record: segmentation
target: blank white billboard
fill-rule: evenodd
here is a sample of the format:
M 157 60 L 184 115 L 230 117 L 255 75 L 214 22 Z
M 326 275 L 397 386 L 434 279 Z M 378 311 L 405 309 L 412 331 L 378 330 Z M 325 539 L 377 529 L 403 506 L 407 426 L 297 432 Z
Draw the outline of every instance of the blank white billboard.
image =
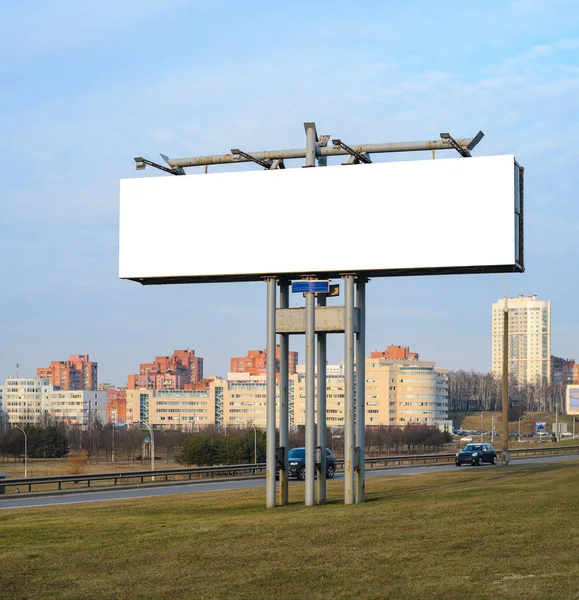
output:
M 567 407 L 567 411 L 566 411 L 568 415 L 579 415 L 579 385 L 567 385 L 566 392 Z
M 195 175 L 126 179 L 121 181 L 119 278 L 137 280 L 144 284 L 191 282 L 257 280 L 267 275 L 283 275 L 295 279 L 307 273 L 331 279 L 343 273 L 365 274 L 370 277 L 446 273 L 522 271 L 522 174 L 512 155 L 484 157 L 366 164 L 360 165 L 200 174 Z

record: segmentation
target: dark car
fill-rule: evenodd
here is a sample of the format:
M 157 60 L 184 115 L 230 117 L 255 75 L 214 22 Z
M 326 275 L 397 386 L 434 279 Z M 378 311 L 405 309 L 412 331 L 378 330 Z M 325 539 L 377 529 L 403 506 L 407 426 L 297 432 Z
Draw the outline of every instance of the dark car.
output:
M 495 451 L 491 444 L 485 443 L 472 443 L 466 445 L 464 449 L 460 451 L 456 454 L 455 461 L 456 466 L 460 466 L 465 463 L 469 463 L 472 465 L 481 465 L 484 461 L 494 465 L 496 462 L 497 456 Z
M 295 477 L 300 480 L 305 480 L 305 447 L 290 449 L 288 453 L 289 471 L 288 475 L 291 477 Z M 333 478 L 336 470 L 336 462 L 333 454 L 330 449 L 326 448 L 326 476 L 329 480 Z

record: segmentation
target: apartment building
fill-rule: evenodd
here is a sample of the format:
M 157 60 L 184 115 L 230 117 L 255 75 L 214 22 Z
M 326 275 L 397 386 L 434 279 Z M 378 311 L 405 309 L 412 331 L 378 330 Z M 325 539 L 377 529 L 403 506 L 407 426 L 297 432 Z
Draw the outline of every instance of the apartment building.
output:
M 130 389 L 126 391 L 126 424 L 145 422 L 155 428 L 192 430 L 201 426 L 212 425 L 216 423 L 215 389 L 189 390 L 159 389 Z
M 4 409 L 8 422 L 21 424 L 25 423 L 39 424 L 61 423 L 85 427 L 97 420 L 104 423 L 106 407 L 106 392 L 90 390 L 64 390 L 56 389 L 47 379 L 31 378 L 7 378 L 4 384 L 3 399 Z
M 575 360 L 571 359 L 566 359 L 559 357 L 551 356 L 551 383 L 577 383 L 575 380 L 577 370 Z
M 367 425 L 390 425 L 402 426 L 416 423 L 434 425 L 448 418 L 448 382 L 447 369 L 436 368 L 436 363 L 428 361 L 369 358 L 366 362 L 366 382 L 365 409 Z M 328 374 L 326 384 L 326 419 L 328 427 L 344 425 L 344 395 L 345 389 L 343 365 L 327 365 Z M 297 379 L 294 379 L 294 425 L 305 425 L 305 389 L 306 379 L 302 369 L 298 368 Z
M 78 426 L 85 428 L 93 425 L 98 422 L 104 424 L 106 420 L 106 391 L 68 390 L 53 390 L 48 393 L 46 408 L 46 416 L 49 423 L 63 424 L 67 425 Z
M 264 429 L 266 425 L 267 384 L 265 375 L 252 375 L 248 373 L 229 373 L 227 379 L 210 377 L 208 389 L 188 390 L 126 390 L 126 420 L 128 424 L 144 421 L 155 427 L 174 429 L 190 429 L 204 425 L 229 426 L 256 426 Z M 448 385 L 446 369 L 437 368 L 435 363 L 427 361 L 372 358 L 366 360 L 366 424 L 371 425 L 403 425 L 419 423 L 433 425 L 448 419 Z M 326 392 L 327 426 L 332 427 L 344 426 L 344 365 L 327 365 Z M 305 425 L 306 378 L 303 365 L 297 365 L 295 373 L 289 376 L 288 406 L 290 426 Z M 276 419 L 279 424 L 279 384 L 276 384 Z
M 110 387 L 106 391 L 106 422 L 116 424 L 126 424 L 126 390 Z
M 139 374 L 129 375 L 127 389 L 153 389 L 157 390 L 168 389 L 195 389 L 203 379 L 203 358 L 196 356 L 194 350 L 175 350 L 171 356 L 157 356 L 152 363 L 140 363 Z
M 266 350 L 249 350 L 245 357 L 232 357 L 230 360 L 230 373 L 247 373 L 254 376 L 262 375 L 266 373 Z M 289 374 L 295 374 L 298 361 L 298 353 L 294 351 L 289 351 L 289 356 L 288 360 L 289 366 Z M 278 344 L 276 347 L 276 372 L 279 373 L 280 347 Z
M 389 345 L 385 351 L 377 351 L 371 352 L 370 358 L 375 359 L 379 359 L 381 358 L 386 359 L 409 360 L 419 360 L 419 353 L 410 352 L 408 346 L 401 346 Z
M 54 389 L 48 379 L 30 378 L 7 378 L 4 383 L 3 390 L 3 409 L 6 415 L 8 422 L 20 424 L 33 424 L 41 422 L 44 416 L 48 403 L 48 393 Z
M 47 379 L 53 387 L 57 387 L 63 390 L 97 390 L 98 386 L 98 363 L 90 360 L 88 354 L 73 355 L 70 356 L 68 361 L 52 361 L 49 367 L 42 367 L 37 369 L 37 379 Z
M 509 373 L 518 385 L 533 384 L 551 381 L 551 312 L 550 301 L 540 301 L 535 295 L 508 298 L 508 367 Z M 503 323 L 505 307 L 505 297 L 492 304 L 492 373 L 497 377 L 501 377 L 503 370 Z

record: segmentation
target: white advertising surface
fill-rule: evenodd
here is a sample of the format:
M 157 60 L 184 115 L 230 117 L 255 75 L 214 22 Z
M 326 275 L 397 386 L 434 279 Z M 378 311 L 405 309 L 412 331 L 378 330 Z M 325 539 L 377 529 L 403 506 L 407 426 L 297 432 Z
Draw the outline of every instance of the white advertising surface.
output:
M 268 171 L 251 171 L 126 179 L 121 181 L 119 277 L 149 283 L 258 280 L 265 275 L 285 275 L 294 279 L 306 273 L 332 278 L 349 271 L 373 277 L 441 273 L 522 271 L 522 262 L 517 253 L 519 218 L 515 213 L 515 164 L 513 155 L 487 157 L 381 163 L 347 166 L 302 168 Z
M 579 415 L 579 385 L 567 385 L 566 394 L 567 398 L 567 415 Z

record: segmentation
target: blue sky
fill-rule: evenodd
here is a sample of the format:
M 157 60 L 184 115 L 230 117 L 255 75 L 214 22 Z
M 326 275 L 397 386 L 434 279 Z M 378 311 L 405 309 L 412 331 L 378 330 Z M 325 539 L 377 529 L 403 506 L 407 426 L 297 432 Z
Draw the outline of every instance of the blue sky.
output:
M 226 374 L 230 357 L 264 346 L 264 284 L 223 284 L 146 288 L 117 278 L 119 179 L 154 175 L 134 172 L 134 155 L 157 160 L 159 151 L 174 157 L 227 152 L 232 146 L 251 150 L 304 147 L 303 121 L 316 121 L 318 130 L 354 143 L 436 139 L 442 130 L 466 138 L 482 129 L 486 134 L 475 155 L 514 153 L 526 170 L 526 274 L 508 276 L 510 295 L 533 294 L 552 301 L 552 353 L 579 359 L 578 263 L 579 211 L 576 199 L 579 156 L 579 8 L 573 0 L 461 1 L 317 2 L 295 1 L 286 5 L 185 0 L 76 2 L 60 0 L 0 2 L 0 217 L 3 231 L 0 240 L 0 379 L 14 375 L 18 359 L 21 374 L 32 375 L 37 367 L 73 353 L 88 353 L 99 362 L 99 380 L 122 384 L 141 363 L 177 348 L 194 348 L 205 360 L 205 374 Z M 500 275 L 373 280 L 368 289 L 368 350 L 392 344 L 409 345 L 423 357 L 447 368 L 490 368 L 490 305 L 504 294 Z M 340 361 L 342 344 L 334 340 L 328 359 Z M 293 348 L 304 353 L 296 338 Z

